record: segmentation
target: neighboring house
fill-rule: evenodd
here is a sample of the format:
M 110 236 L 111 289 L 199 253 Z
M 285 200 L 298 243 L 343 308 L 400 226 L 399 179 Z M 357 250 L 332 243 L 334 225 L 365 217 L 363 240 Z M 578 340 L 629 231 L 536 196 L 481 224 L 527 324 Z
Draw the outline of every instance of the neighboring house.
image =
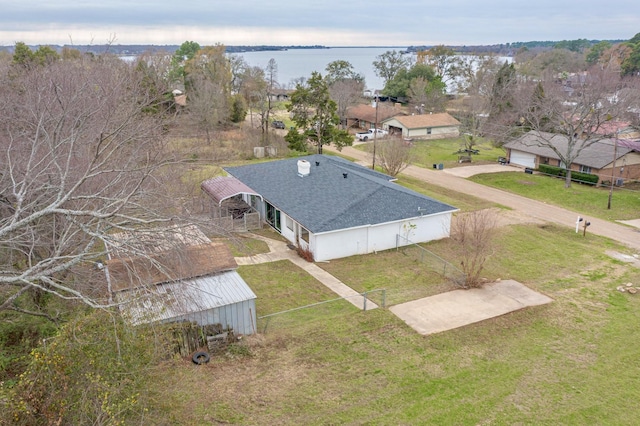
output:
M 189 321 L 204 325 L 220 324 L 223 329 L 232 328 L 235 334 L 254 334 L 256 325 L 255 294 L 236 271 L 237 265 L 228 247 L 224 243 L 212 242 L 197 230 L 197 238 L 189 237 L 185 242 L 164 234 L 162 242 L 155 238 L 151 238 L 135 250 L 146 254 L 130 257 L 117 247 L 110 249 L 110 258 L 104 265 L 112 298 L 118 303 L 124 317 L 132 324 Z M 173 242 L 166 242 L 173 238 Z
M 262 198 L 243 192 L 243 196 L 249 204 L 258 203 L 255 207 L 260 211 L 264 220 L 294 245 L 312 253 L 315 261 L 322 261 L 385 250 L 405 245 L 449 237 L 452 214 L 456 208 L 393 183 L 391 177 L 337 157 L 319 155 L 225 168 L 230 175 L 250 188 Z
M 378 102 L 377 108 L 371 104 L 361 104 L 348 108 L 346 117 L 348 128 L 362 129 L 367 130 L 371 128 L 375 128 L 377 122 L 377 127 L 381 128 L 382 121 L 395 116 L 403 114 L 402 109 L 394 105 L 390 105 L 387 103 Z
M 382 125 L 387 129 L 391 135 L 400 135 L 404 138 L 409 139 L 435 139 L 454 138 L 460 136 L 460 125 L 462 124 L 448 113 L 434 113 L 432 114 L 426 114 L 402 116 L 396 116 L 382 121 Z
M 586 173 L 599 175 L 600 181 L 610 181 L 613 175 L 616 184 L 620 185 L 626 181 L 640 179 L 640 142 L 622 139 L 618 139 L 616 144 L 615 139 L 602 139 L 584 148 L 576 158 L 571 165 L 571 170 Z M 531 131 L 503 145 L 507 152 L 507 158 L 510 164 L 533 169 L 537 169 L 541 163 L 561 167 L 565 167 L 556 153 L 548 145 L 542 144 L 538 131 Z M 568 142 L 566 136 L 541 133 L 544 140 L 552 144 L 561 152 L 566 152 Z M 615 153 L 615 169 L 614 166 L 614 151 Z
M 288 101 L 289 99 L 290 94 L 293 91 L 284 89 L 279 89 L 275 88 L 268 93 L 268 95 L 271 101 Z

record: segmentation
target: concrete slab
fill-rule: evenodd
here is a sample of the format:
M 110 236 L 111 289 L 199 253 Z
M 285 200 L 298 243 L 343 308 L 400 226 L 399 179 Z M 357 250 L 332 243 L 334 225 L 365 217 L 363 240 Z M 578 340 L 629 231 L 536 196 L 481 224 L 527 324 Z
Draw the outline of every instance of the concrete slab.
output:
M 438 333 L 488 319 L 531 306 L 546 304 L 552 302 L 551 298 L 536 292 L 513 280 L 505 280 L 487 284 L 480 289 L 456 290 L 390 307 L 391 311 L 419 333 L 423 335 Z
M 505 172 L 524 171 L 524 169 L 513 166 L 508 165 L 492 164 L 485 164 L 481 165 L 475 165 L 446 168 L 442 171 L 445 173 L 464 178 L 467 178 L 477 174 Z
M 640 219 L 635 219 L 633 220 L 621 220 L 617 222 L 619 222 L 627 225 L 632 226 L 636 228 L 640 228 Z

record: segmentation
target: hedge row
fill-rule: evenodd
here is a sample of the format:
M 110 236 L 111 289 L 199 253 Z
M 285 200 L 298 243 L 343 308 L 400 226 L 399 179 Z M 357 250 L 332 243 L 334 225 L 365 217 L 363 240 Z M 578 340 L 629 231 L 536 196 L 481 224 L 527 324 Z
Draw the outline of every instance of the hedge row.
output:
M 592 174 L 573 171 L 571 173 L 571 180 L 576 182 L 583 183 L 591 185 L 596 185 L 599 180 L 599 176 Z M 563 178 L 566 177 L 566 169 L 560 167 L 540 164 L 538 168 L 538 171 L 544 174 L 555 176 Z

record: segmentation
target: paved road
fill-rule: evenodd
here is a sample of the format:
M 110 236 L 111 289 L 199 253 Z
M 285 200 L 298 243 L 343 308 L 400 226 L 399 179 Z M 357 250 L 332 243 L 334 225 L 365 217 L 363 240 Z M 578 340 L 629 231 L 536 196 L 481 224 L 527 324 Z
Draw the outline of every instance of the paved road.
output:
M 536 219 L 552 222 L 574 228 L 578 216 L 584 217 L 592 224 L 587 228 L 587 232 L 611 238 L 633 249 L 640 251 L 640 230 L 595 218 L 589 216 L 589 212 L 576 212 L 542 202 L 533 200 L 497 189 L 475 183 L 463 178 L 464 173 L 445 170 L 435 170 L 414 166 L 410 166 L 401 173 L 428 183 L 448 188 L 452 190 L 489 200 L 510 208 Z M 371 154 L 349 147 L 344 147 L 341 153 L 354 159 L 363 164 L 371 165 Z M 326 151 L 339 152 L 333 147 L 325 147 Z

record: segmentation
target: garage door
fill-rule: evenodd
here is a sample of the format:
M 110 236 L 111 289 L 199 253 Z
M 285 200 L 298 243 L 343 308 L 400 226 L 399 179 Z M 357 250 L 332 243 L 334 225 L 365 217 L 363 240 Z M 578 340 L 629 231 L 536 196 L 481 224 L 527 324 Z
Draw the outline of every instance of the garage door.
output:
M 519 165 L 528 168 L 535 168 L 535 155 L 533 154 L 527 153 L 520 151 L 515 150 L 511 150 L 510 163 L 514 165 Z

